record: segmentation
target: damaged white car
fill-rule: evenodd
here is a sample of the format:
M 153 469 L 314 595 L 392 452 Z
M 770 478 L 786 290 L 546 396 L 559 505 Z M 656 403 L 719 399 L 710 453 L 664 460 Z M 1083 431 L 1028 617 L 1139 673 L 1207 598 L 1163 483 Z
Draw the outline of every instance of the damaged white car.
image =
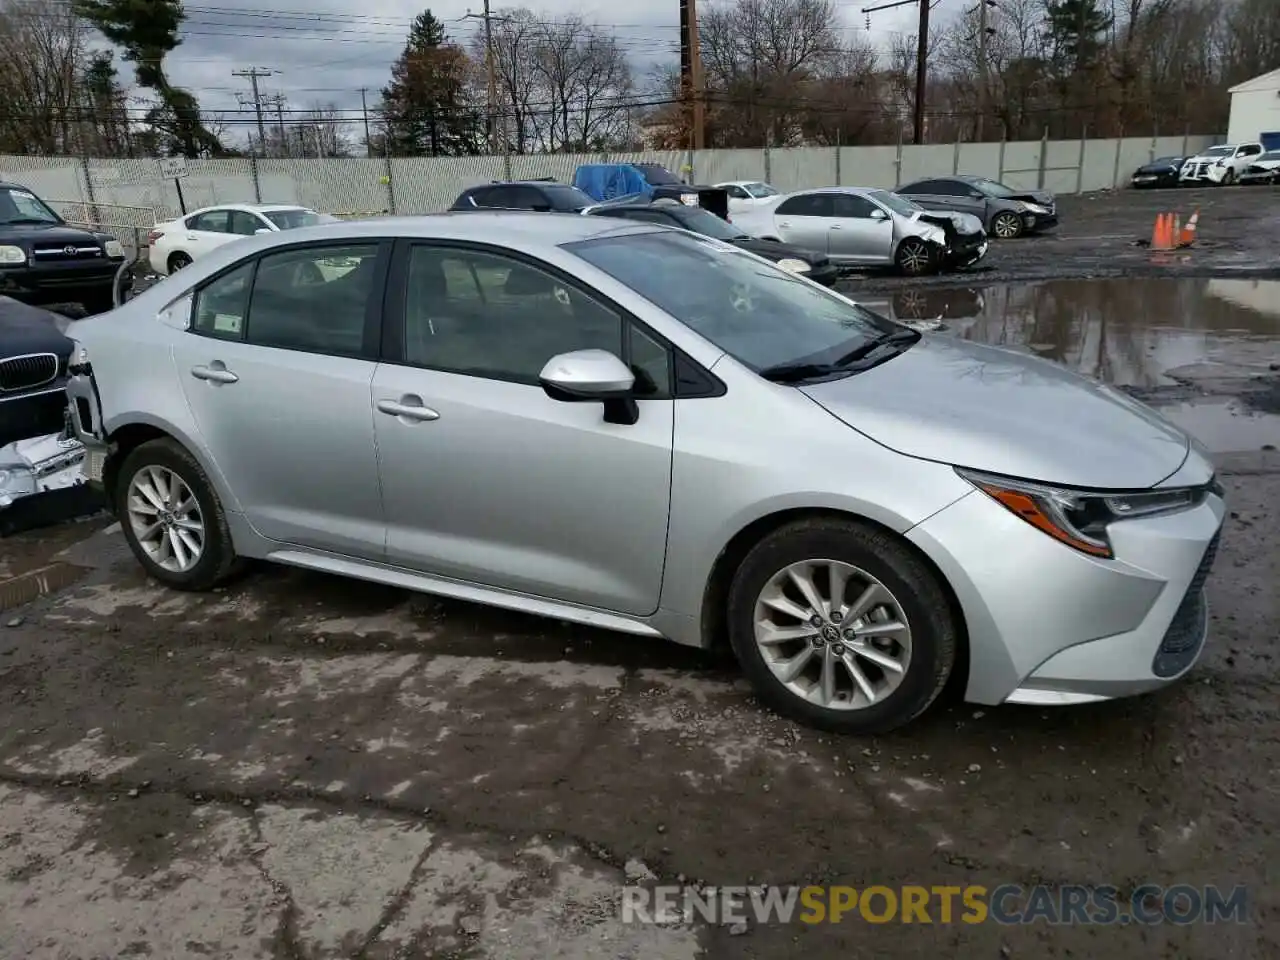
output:
M 1179 182 L 1184 185 L 1199 183 L 1218 185 L 1230 185 L 1236 183 L 1240 177 L 1266 150 L 1260 142 L 1215 145 L 1184 161 L 1179 177 Z

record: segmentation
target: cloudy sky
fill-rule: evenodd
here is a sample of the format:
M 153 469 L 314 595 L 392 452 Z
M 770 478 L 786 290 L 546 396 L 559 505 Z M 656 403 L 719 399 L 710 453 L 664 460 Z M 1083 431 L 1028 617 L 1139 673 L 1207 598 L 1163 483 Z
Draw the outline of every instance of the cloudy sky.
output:
M 171 81 L 196 93 L 204 110 L 235 120 L 246 120 L 242 99 L 250 95 L 249 80 L 233 76 L 233 71 L 257 68 L 275 71 L 258 82 L 263 96 L 284 94 L 288 108 L 299 111 L 330 102 L 354 120 L 360 116 L 361 88 L 366 88 L 370 107 L 388 78 L 389 66 L 403 48 L 410 21 L 424 9 L 430 8 L 457 40 L 466 40 L 480 22 L 465 15 L 482 11 L 483 0 L 362 0 L 221 0 L 188 0 L 183 42 L 165 63 Z M 613 33 L 628 52 L 639 79 L 645 79 L 657 64 L 678 60 L 678 0 L 634 0 L 625 4 L 588 0 L 544 0 L 527 6 L 549 20 L 579 14 Z M 884 0 L 836 0 L 845 37 L 860 33 L 883 46 L 895 32 L 913 33 L 917 14 L 914 6 L 874 13 L 869 36 L 861 8 Z M 959 7 L 965 0 L 935 0 L 935 7 Z M 493 12 L 519 4 L 494 1 Z M 933 16 L 944 17 L 949 11 L 939 8 Z M 238 124 L 234 128 L 242 136 L 247 127 Z

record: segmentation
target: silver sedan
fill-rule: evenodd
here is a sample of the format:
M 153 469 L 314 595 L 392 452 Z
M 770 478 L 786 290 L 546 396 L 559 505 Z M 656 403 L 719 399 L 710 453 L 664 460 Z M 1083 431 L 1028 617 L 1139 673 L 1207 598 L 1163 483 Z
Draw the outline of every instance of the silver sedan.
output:
M 834 262 L 848 266 L 893 266 L 906 275 L 918 275 L 974 265 L 985 256 L 989 243 L 981 220 L 964 212 L 927 211 L 906 198 L 886 190 L 833 187 L 796 192 L 772 197 L 734 215 L 734 223 L 755 237 L 774 239 L 826 255 Z
M 483 213 L 354 222 L 253 237 L 213 252 L 109 314 L 78 322 L 68 390 L 89 481 L 102 486 L 143 569 L 174 589 L 210 590 L 253 557 L 700 647 L 728 642 L 765 703 L 806 723 L 841 732 L 883 732 L 927 709 L 959 666 L 973 703 L 1076 703 L 1155 690 L 1188 672 L 1209 633 L 1203 588 L 1226 507 L 1211 464 L 1181 431 L 1133 400 L 1033 356 L 912 331 L 747 252 L 683 231 L 578 215 Z

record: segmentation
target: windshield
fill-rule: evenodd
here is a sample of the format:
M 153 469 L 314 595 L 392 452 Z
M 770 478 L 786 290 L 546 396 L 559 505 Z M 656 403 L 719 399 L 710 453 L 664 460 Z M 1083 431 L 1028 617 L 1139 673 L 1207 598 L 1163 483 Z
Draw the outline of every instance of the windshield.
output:
M 729 246 L 674 230 L 579 241 L 564 245 L 564 249 L 605 272 L 753 370 L 801 361 L 830 362 L 884 334 L 900 331 L 900 327 L 835 294 Z M 678 277 L 697 277 L 697 283 L 671 282 Z
M 764 198 L 779 195 L 779 191 L 768 184 L 761 182 L 746 183 L 742 185 L 745 190 L 755 198 Z
M 264 211 L 263 215 L 281 230 L 295 229 L 313 226 L 332 221 L 323 218 L 320 214 L 305 208 L 293 208 L 280 210 Z
M 681 185 L 682 182 L 664 167 L 659 164 L 650 164 L 646 163 L 634 165 L 642 174 L 649 185 Z
M 1225 146 L 1213 147 L 1205 151 L 1202 155 L 1208 157 L 1225 157 L 1233 155 L 1235 151 L 1235 147 Z
M 682 209 L 667 208 L 688 230 L 720 240 L 733 240 L 746 236 L 742 231 L 720 217 L 704 209 L 681 204 Z
M 593 205 L 596 201 L 580 189 L 572 186 L 562 185 L 547 186 L 542 188 L 556 210 L 576 212 L 581 210 L 588 206 Z
M 29 191 L 7 188 L 0 188 L 0 224 L 14 224 L 27 223 L 38 224 L 51 223 L 56 224 L 62 222 L 61 218 L 41 200 Z
M 897 194 L 881 190 L 867 191 L 867 196 L 872 200 L 900 215 L 909 217 L 924 209 L 913 202 Z

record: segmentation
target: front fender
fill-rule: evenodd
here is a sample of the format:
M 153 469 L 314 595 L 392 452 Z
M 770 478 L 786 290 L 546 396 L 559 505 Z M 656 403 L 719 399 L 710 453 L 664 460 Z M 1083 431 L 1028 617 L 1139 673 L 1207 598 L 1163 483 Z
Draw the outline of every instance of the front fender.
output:
M 197 461 L 212 484 L 225 510 L 236 513 L 243 511 L 225 477 L 208 453 L 194 425 L 190 431 L 178 424 L 142 410 L 129 410 L 107 417 L 102 424 L 112 457 L 120 456 L 119 439 L 128 434 L 129 428 L 141 426 L 153 429 L 171 437 L 183 446 Z

